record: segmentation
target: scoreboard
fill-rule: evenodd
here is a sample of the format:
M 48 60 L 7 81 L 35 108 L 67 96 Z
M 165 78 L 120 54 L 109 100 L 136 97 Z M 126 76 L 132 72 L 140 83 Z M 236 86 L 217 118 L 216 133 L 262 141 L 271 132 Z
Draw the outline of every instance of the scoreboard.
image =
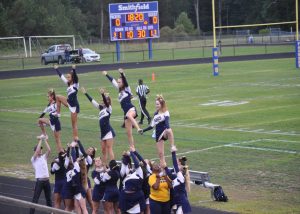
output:
M 110 32 L 110 40 L 113 41 L 127 40 L 140 39 L 159 38 L 159 23 L 158 4 L 157 0 L 152 2 L 141 2 L 123 3 L 109 4 L 109 10 Z

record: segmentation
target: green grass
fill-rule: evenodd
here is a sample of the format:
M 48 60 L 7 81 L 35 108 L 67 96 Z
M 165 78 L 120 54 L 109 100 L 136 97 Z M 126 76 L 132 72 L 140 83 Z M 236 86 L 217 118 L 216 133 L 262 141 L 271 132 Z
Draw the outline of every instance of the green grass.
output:
M 212 53 L 212 49 L 209 47 L 193 46 L 193 42 L 189 43 L 178 42 L 175 47 L 172 43 L 167 46 L 163 44 L 160 46 L 154 43 L 153 52 L 153 61 L 162 60 L 171 60 L 193 58 L 211 57 Z M 226 46 L 222 47 L 222 56 L 235 56 L 257 54 L 277 53 L 288 52 L 294 52 L 294 45 L 290 44 L 285 45 L 278 45 L 256 46 Z M 36 56 L 32 58 L 10 58 L 0 59 L 0 71 L 25 69 L 36 68 L 42 68 L 47 66 L 41 64 L 41 60 L 39 56 Z M 136 62 L 149 61 L 148 56 L 148 50 L 142 46 L 130 45 L 132 46 L 123 44 L 121 50 L 122 51 L 121 56 L 121 62 Z M 106 49 L 104 48 L 100 49 L 96 46 L 91 46 L 90 48 L 97 51 L 101 54 L 101 64 L 108 64 L 116 62 L 116 57 L 115 50 Z M 141 49 L 131 49 L 131 46 L 138 47 Z M 49 64 L 48 67 L 52 67 L 52 64 Z
M 137 79 L 142 78 L 149 86 L 151 90 L 148 103 L 148 110 L 153 114 L 155 94 L 162 93 L 166 99 L 171 116 L 171 125 L 174 131 L 176 144 L 180 152 L 193 152 L 186 154 L 189 160 L 190 169 L 209 172 L 212 182 L 221 184 L 229 198 L 229 203 L 220 203 L 209 201 L 210 197 L 209 191 L 198 186 L 192 186 L 190 197 L 191 203 L 196 206 L 201 206 L 242 213 L 300 213 L 300 186 L 299 182 L 300 172 L 300 114 L 299 87 L 300 83 L 299 70 L 294 69 L 294 59 L 280 59 L 272 60 L 224 63 L 220 64 L 220 76 L 213 78 L 210 64 L 126 70 L 126 74 L 133 89 L 136 85 Z M 0 170 L 2 175 L 21 176 L 32 178 L 32 169 L 29 161 L 32 154 L 32 149 L 36 142 L 35 138 L 40 132 L 39 128 L 35 125 L 37 117 L 47 103 L 46 94 L 47 88 L 54 87 L 59 94 L 65 94 L 65 85 L 55 76 L 22 79 L 0 80 L 0 143 L 2 150 L 2 157 L 0 161 Z M 122 113 L 117 100 L 117 93 L 106 79 L 98 71 L 80 75 L 80 86 L 85 86 L 93 97 L 99 100 L 98 87 L 106 87 L 112 97 L 113 105 L 112 125 L 115 129 L 117 134 L 114 147 L 116 157 L 120 157 L 122 153 L 128 146 L 124 130 L 120 128 L 122 121 Z M 79 120 L 79 136 L 86 147 L 91 145 L 96 146 L 100 149 L 97 117 L 98 113 L 83 95 L 79 94 L 81 109 Z M 148 132 L 143 136 L 134 135 L 137 149 L 147 158 L 157 158 L 155 143 Z M 62 141 L 64 145 L 71 141 L 71 127 L 68 109 L 63 109 L 61 121 L 62 125 Z M 216 101 L 249 102 L 241 105 L 229 106 L 202 105 Z M 53 137 L 47 127 L 50 138 L 51 147 L 55 150 L 55 145 Z M 156 82 L 151 82 L 151 75 L 154 71 L 156 75 Z M 166 154 L 169 155 L 169 146 L 166 142 Z M 111 72 L 113 76 L 117 77 L 117 72 Z M 133 101 L 137 107 L 137 102 Z

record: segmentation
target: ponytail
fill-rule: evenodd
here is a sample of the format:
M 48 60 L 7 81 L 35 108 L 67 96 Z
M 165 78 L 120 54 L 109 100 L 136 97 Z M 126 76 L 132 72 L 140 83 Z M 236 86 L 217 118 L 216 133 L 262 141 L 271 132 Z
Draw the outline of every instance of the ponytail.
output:
M 163 112 L 166 112 L 167 111 L 167 107 L 166 102 L 162 95 L 162 94 L 156 96 L 156 101 L 157 101 L 161 104 L 161 108 Z
M 185 187 L 188 194 L 189 193 L 191 188 L 190 185 L 190 174 L 188 168 L 188 166 L 184 166 L 183 170 L 184 170 L 185 183 Z
M 54 89 L 53 88 L 49 88 L 51 89 L 48 89 L 48 95 L 52 97 L 55 102 L 56 100 L 56 94 Z

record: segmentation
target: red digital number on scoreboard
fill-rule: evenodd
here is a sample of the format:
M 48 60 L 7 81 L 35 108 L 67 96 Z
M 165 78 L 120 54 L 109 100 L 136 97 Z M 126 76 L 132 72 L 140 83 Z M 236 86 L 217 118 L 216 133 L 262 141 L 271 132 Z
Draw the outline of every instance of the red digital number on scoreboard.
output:
M 139 30 L 137 31 L 138 33 L 138 38 L 145 38 L 146 36 L 146 31 L 144 30 Z
M 133 31 L 127 31 L 126 33 L 126 37 L 127 39 L 131 39 L 135 36 L 134 35 Z
M 150 24 L 157 24 L 158 22 L 158 17 L 156 16 L 152 16 L 154 17 L 149 17 L 149 20 Z
M 112 19 L 112 25 L 117 27 L 121 26 L 121 19 L 119 18 L 115 19 Z
M 122 32 L 114 32 L 113 35 L 113 37 L 118 39 L 122 39 Z
M 154 37 L 157 36 L 157 30 L 149 30 L 149 35 L 150 37 Z
M 136 14 L 131 13 L 130 14 L 126 14 L 126 22 L 143 22 L 144 20 L 144 14 L 142 13 L 134 13 Z

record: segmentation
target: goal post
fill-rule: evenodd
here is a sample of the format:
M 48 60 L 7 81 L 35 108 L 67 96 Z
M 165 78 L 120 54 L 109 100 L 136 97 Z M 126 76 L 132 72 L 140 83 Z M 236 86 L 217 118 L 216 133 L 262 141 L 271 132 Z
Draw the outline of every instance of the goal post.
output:
M 295 25 L 296 36 L 295 37 L 296 42 L 295 43 L 295 50 L 296 68 L 300 68 L 300 49 L 299 32 L 299 28 L 298 23 L 299 25 L 298 16 L 298 0 L 295 0 L 295 8 L 296 14 L 295 21 L 276 22 L 272 23 L 249 24 L 239 25 L 218 26 L 216 26 L 215 13 L 215 0 L 212 0 L 212 11 L 213 31 L 213 46 L 212 50 L 213 60 L 213 75 L 218 77 L 219 73 L 219 69 L 218 50 L 216 36 L 216 30 L 218 29 L 239 28 L 252 27 L 269 26 L 282 25 L 291 24 Z
M 24 55 L 27 59 L 28 56 L 27 53 L 26 42 L 25 37 L 0 37 L 0 40 L 17 40 L 22 39 L 23 41 L 24 51 Z
M 75 36 L 73 35 L 47 35 L 43 36 L 29 36 L 29 57 L 32 57 L 32 39 L 37 38 L 35 39 L 42 38 L 72 38 L 73 48 L 74 50 L 75 48 Z

